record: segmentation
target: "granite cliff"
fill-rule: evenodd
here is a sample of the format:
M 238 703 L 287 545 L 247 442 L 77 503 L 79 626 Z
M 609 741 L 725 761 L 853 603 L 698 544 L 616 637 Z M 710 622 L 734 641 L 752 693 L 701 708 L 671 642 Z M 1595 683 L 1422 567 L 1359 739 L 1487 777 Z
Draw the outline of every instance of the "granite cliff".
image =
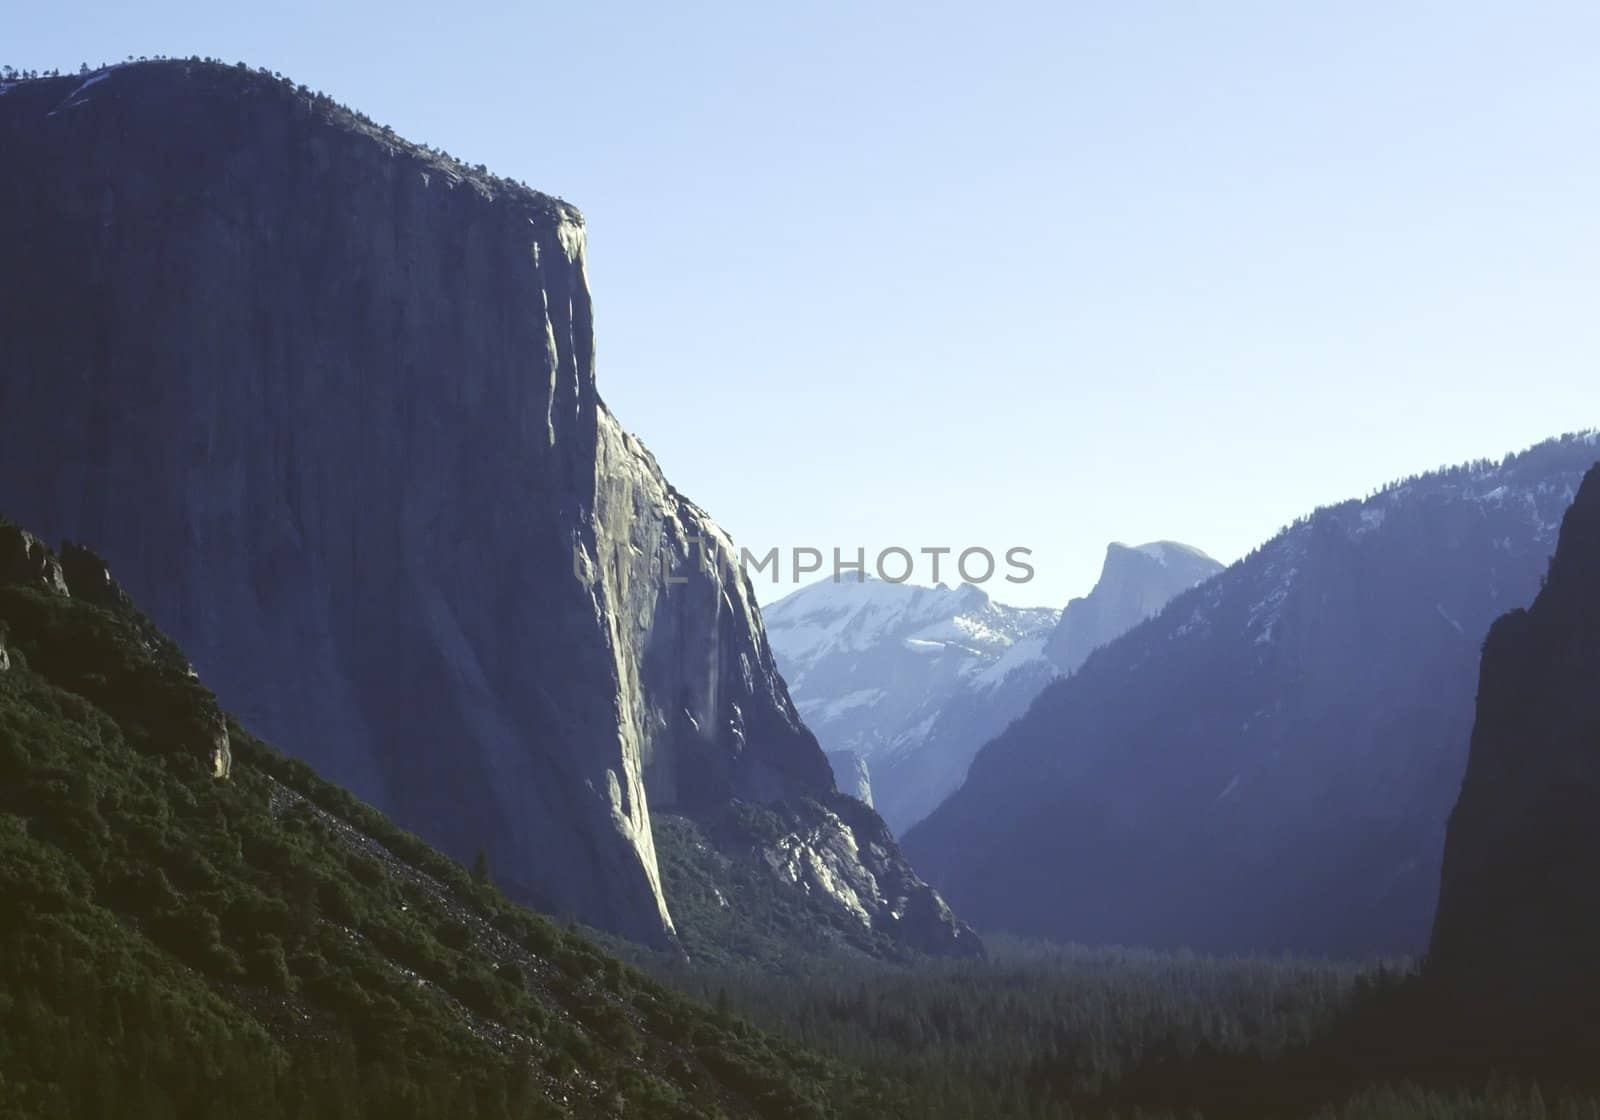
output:
M 1223 566 L 1199 550 L 1177 542 L 1159 541 L 1133 547 L 1115 541 L 1108 546 L 1100 577 L 1089 595 L 1069 601 L 1043 652 L 1057 673 L 1069 676 L 1098 648 L 1117 638 L 1158 613 L 1170 600 L 1221 571 Z
M 716 525 L 668 484 L 648 452 L 613 419 L 597 394 L 583 217 L 570 205 L 413 144 L 312 92 L 262 72 L 207 63 L 159 62 L 0 86 L 0 143 L 11 169 L 0 185 L 0 304 L 0 506 L 49 537 L 92 541 L 153 618 L 180 641 L 223 702 L 252 730 L 294 752 L 460 859 L 484 849 L 501 883 L 526 900 L 651 944 L 669 943 L 674 927 L 654 852 L 650 808 L 711 813 L 733 800 L 814 802 L 834 794 L 830 769 L 777 675 L 749 587 Z M 941 929 L 950 944 L 967 935 L 952 918 Z

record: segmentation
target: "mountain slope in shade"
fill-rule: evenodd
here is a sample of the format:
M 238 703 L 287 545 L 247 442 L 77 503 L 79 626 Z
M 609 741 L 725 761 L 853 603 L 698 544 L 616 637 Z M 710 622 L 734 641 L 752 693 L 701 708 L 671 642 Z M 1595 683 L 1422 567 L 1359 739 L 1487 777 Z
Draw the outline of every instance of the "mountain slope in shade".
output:
M 1435 902 L 1444 826 L 1464 769 L 1479 648 L 1493 618 L 1536 592 L 1561 519 L 1598 450 L 1593 435 L 1551 441 L 1497 464 L 1485 462 L 1406 480 L 1369 499 L 1319 510 L 1205 584 L 1177 598 L 1160 615 L 1090 656 L 1077 673 L 1043 691 L 1025 717 L 980 752 L 962 789 L 904 839 L 909 855 L 977 926 L 1070 939 L 1230 951 L 1281 950 L 1349 955 L 1419 951 L 1425 943 Z
M 873 803 L 895 831 L 908 826 L 959 783 L 968 759 L 935 760 L 925 756 L 923 745 L 955 697 L 989 692 L 1037 659 L 1058 613 L 1046 608 L 1017 608 L 995 602 L 977 585 L 922 587 L 883 581 L 849 579 L 814 583 L 765 608 L 764 617 L 775 657 L 803 719 L 829 752 L 853 754 L 870 770 Z
M 1464 782 L 1449 822 L 1438 907 L 1427 965 L 1429 975 L 1464 993 L 1488 999 L 1518 1020 L 1575 1042 L 1570 1028 L 1585 1021 L 1591 1047 L 1600 1021 L 1600 467 L 1590 472 L 1564 522 L 1547 580 L 1529 610 L 1514 610 L 1494 623 L 1484 647 L 1474 729 Z
M 1052 680 L 1075 671 L 1090 650 L 1132 628 L 1172 598 L 1220 568 L 1197 550 L 1170 541 L 1130 547 L 1115 543 L 1109 546 L 1100 578 L 1088 596 L 1072 600 L 1049 635 L 1021 640 L 976 680 L 974 688 L 952 695 L 939 711 L 915 752 L 906 751 L 880 763 L 882 785 L 893 785 L 913 807 L 905 825 L 908 829 L 959 787 L 979 749 L 1025 713 L 1034 699 Z
M 718 816 L 733 802 L 819 804 L 836 794 L 829 766 L 777 675 L 753 597 L 725 534 L 667 482 L 650 454 L 608 412 L 597 393 L 583 218 L 572 206 L 407 142 L 302 87 L 247 69 L 174 60 L 12 84 L 0 99 L 0 256 L 30 266 L 0 270 L 0 503 L 50 538 L 93 540 L 154 619 L 178 637 L 222 699 L 254 731 L 285 745 L 461 860 L 483 848 L 504 886 L 523 899 L 653 945 L 670 944 L 674 925 L 654 852 L 651 809 Z M 935 906 L 900 909 L 886 890 L 867 920 L 888 931 Z M 821 808 L 811 823 L 829 853 L 852 846 Z M 861 892 L 832 900 L 853 914 Z

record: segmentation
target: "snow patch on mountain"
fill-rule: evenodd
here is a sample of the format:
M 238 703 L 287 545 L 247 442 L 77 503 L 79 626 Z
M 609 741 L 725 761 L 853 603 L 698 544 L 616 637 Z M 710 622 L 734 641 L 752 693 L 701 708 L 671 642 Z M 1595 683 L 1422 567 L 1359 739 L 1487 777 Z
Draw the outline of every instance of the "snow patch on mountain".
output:
M 836 699 L 827 701 L 805 700 L 797 701 L 797 707 L 803 717 L 812 724 L 836 719 L 857 708 L 872 706 L 884 697 L 883 689 L 874 688 L 857 690 Z
M 973 687 L 986 690 L 993 689 L 1015 674 L 1044 661 L 1044 649 L 1047 638 L 1041 634 L 1017 640 L 1002 654 L 972 676 Z
M 1164 566 L 1177 562 L 1198 560 L 1202 562 L 1210 562 L 1210 558 L 1199 549 L 1175 541 L 1158 541 L 1131 547 L 1131 550 L 1151 558 Z M 1128 548 L 1130 547 L 1116 542 L 1117 547 Z
M 996 602 L 974 584 L 926 587 L 869 580 L 822 581 L 803 588 L 765 609 L 764 618 L 772 648 L 801 715 L 830 754 L 850 753 L 871 766 L 873 799 L 881 805 L 886 795 L 895 805 L 893 772 L 880 769 L 880 762 L 891 757 L 910 766 L 950 702 L 988 692 L 1031 666 L 1041 682 L 1050 678 L 1043 655 L 1044 641 L 1060 617 L 1054 609 L 1014 607 Z M 890 820 L 892 827 L 910 822 Z
M 800 712 L 827 752 L 848 752 L 870 764 L 873 802 L 896 832 L 913 824 L 962 783 L 976 750 L 1026 710 L 1029 703 L 1056 676 L 1073 671 L 1090 652 L 1158 612 L 1168 601 L 1221 569 L 1200 550 L 1168 540 L 1134 546 L 1111 544 L 1099 582 L 1088 596 L 1073 601 L 1065 611 L 1000 605 L 977 585 L 922 587 L 875 580 L 813 583 L 765 610 L 768 638 Z

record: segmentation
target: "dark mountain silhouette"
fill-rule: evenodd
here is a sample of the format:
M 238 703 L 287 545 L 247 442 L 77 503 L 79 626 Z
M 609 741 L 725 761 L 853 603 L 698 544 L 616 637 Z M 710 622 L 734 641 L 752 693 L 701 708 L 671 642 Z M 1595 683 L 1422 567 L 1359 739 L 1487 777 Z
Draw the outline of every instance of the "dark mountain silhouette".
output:
M 1484 645 L 1476 714 L 1465 778 L 1448 826 L 1438 910 L 1427 962 L 1427 975 L 1470 999 L 1494 1006 L 1498 1028 L 1556 1036 L 1568 1047 L 1579 1041 L 1572 1031 L 1584 1030 L 1588 1046 L 1600 1043 L 1600 467 L 1590 472 L 1564 522 L 1547 580 L 1530 608 L 1513 610 L 1495 622 Z
M 1421 951 L 1434 911 L 1445 823 L 1465 766 L 1479 648 L 1493 618 L 1535 594 L 1562 517 L 1584 473 L 1600 455 L 1593 435 L 1551 441 L 1497 464 L 1484 462 L 1409 479 L 1369 499 L 1318 510 L 1212 580 L 1174 600 L 1158 617 L 1091 655 L 1074 676 L 1047 687 L 1023 718 L 979 752 L 965 786 L 904 839 L 916 865 L 979 927 L 1080 940 L 1231 951 L 1281 950 L 1348 955 Z

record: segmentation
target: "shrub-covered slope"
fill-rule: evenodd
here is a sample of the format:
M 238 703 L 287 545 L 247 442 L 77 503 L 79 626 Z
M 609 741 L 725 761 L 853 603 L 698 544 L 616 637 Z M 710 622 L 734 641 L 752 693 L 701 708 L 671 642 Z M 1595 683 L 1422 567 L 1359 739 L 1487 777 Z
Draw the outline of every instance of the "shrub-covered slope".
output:
M 90 552 L 70 549 L 59 560 L 18 527 L 0 524 L 0 1117 L 192 1116 L 540 1116 L 893 1115 L 830 1065 L 773 1046 L 754 1030 L 671 993 L 575 935 L 503 899 L 481 870 L 473 876 L 373 810 L 226 720 L 179 650 L 138 613 Z

